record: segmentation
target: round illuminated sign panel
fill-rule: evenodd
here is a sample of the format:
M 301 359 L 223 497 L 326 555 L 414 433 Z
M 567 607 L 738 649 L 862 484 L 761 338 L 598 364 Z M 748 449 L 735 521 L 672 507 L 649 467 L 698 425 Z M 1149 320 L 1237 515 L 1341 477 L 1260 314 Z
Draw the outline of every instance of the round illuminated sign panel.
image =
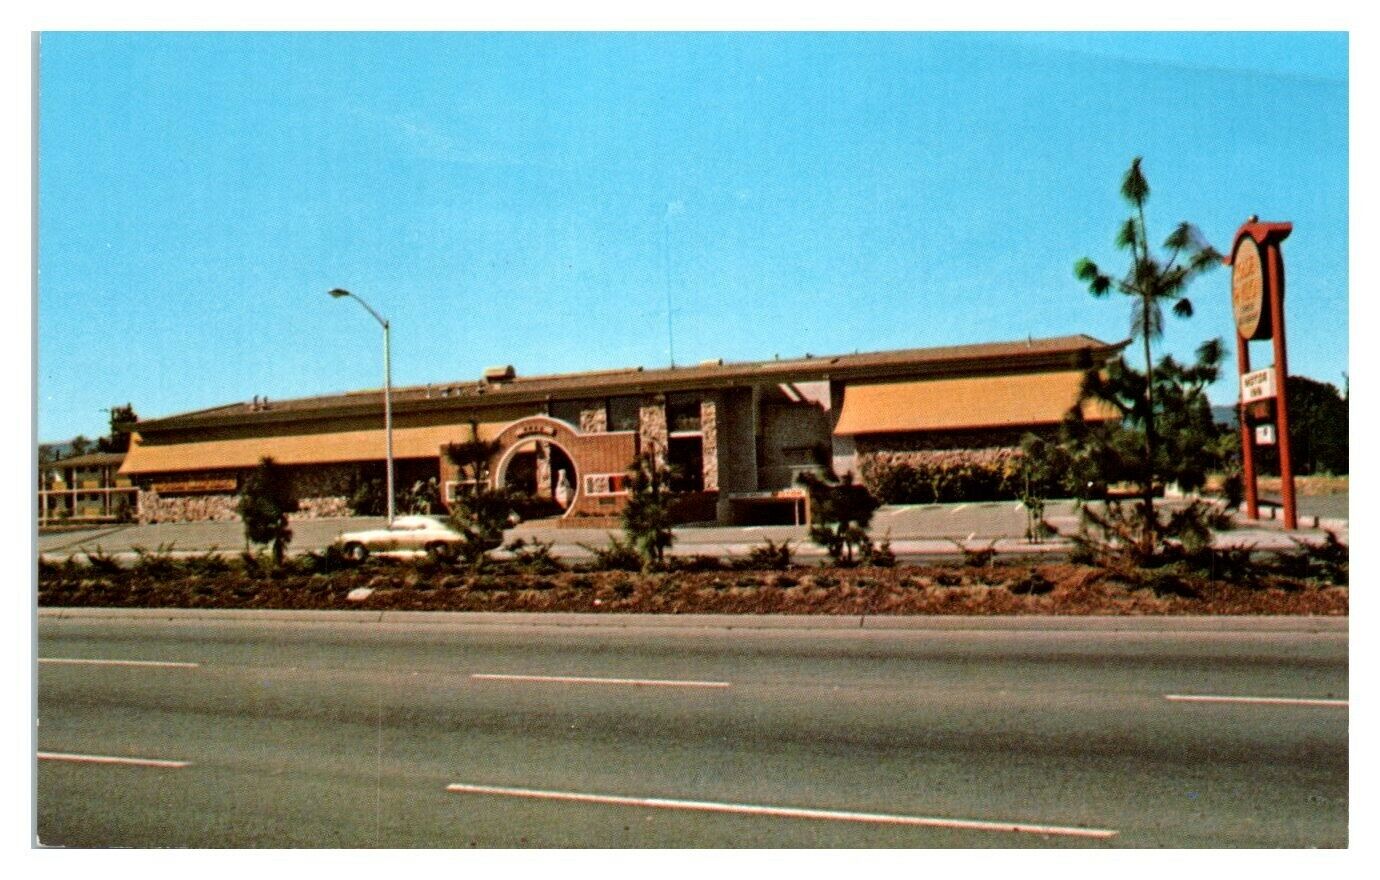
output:
M 1243 235 L 1237 245 L 1233 256 L 1232 267 L 1232 298 L 1233 312 L 1238 332 L 1245 340 L 1270 338 L 1270 322 L 1266 303 L 1264 270 L 1260 247 L 1250 235 Z

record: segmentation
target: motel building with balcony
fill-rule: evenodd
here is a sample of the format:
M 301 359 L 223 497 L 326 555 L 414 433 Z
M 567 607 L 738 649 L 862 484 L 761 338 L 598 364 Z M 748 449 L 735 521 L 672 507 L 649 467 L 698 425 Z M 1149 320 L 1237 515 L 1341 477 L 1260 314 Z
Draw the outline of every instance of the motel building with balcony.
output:
M 129 477 L 119 472 L 126 454 L 97 452 L 42 463 L 39 467 L 38 506 L 40 525 L 47 525 L 63 522 L 106 522 L 133 518 L 138 506 L 138 490 Z
M 926 456 L 948 450 L 1010 449 L 1029 431 L 1053 431 L 1077 400 L 1082 374 L 1116 355 L 1124 345 L 1078 336 L 742 363 L 706 362 L 687 367 L 639 368 L 527 377 L 510 367 L 491 368 L 480 379 L 393 389 L 394 467 L 399 490 L 434 478 L 448 501 L 469 485 L 445 449 L 477 438 L 495 445 L 487 476 L 490 483 L 546 500 L 559 525 L 611 525 L 628 497 L 626 471 L 643 451 L 674 467 L 675 515 L 683 522 L 758 523 L 799 521 L 804 507 L 798 475 L 831 464 L 836 473 L 857 472 L 870 456 Z M 385 464 L 383 391 L 373 390 L 278 401 L 252 400 L 135 423 L 128 453 L 112 477 L 137 489 L 136 514 L 141 522 L 233 519 L 244 477 L 266 456 L 286 468 L 303 517 L 348 516 L 350 499 L 362 482 L 383 479 Z M 1111 418 L 1109 413 L 1084 404 L 1085 418 Z

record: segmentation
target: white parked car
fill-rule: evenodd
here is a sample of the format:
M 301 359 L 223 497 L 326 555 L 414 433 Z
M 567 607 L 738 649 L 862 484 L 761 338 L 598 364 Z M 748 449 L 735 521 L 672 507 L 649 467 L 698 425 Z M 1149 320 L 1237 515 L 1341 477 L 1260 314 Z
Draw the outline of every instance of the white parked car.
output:
M 424 515 L 397 516 L 391 527 L 343 533 L 335 538 L 335 543 L 350 560 L 363 561 L 372 553 L 409 553 L 424 552 L 435 558 L 443 559 L 453 557 L 465 540 L 461 534 L 453 530 L 444 517 Z

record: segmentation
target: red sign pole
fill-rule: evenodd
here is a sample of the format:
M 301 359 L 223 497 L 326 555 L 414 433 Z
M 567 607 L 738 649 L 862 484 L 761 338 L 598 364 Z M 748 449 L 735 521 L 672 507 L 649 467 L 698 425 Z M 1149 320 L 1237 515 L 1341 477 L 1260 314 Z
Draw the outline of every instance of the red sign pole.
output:
M 1253 216 L 1235 234 L 1231 256 L 1224 261 L 1233 266 L 1232 290 L 1233 310 L 1237 328 L 1237 360 L 1239 379 L 1250 372 L 1249 341 L 1271 339 L 1273 348 L 1274 408 L 1276 421 L 1275 430 L 1279 453 L 1283 518 L 1286 530 L 1297 529 L 1297 514 L 1289 428 L 1287 397 L 1287 356 L 1284 325 L 1284 272 L 1280 244 L 1293 231 L 1290 223 L 1263 223 Z M 1259 519 L 1258 477 L 1254 452 L 1254 435 L 1245 398 L 1239 404 L 1243 472 L 1247 517 Z
M 1267 249 L 1270 302 L 1273 337 L 1274 367 L 1276 379 L 1277 440 L 1279 452 L 1282 503 L 1285 529 L 1297 530 L 1297 515 L 1289 429 L 1287 397 L 1287 361 L 1283 304 L 1284 290 L 1283 265 L 1278 243 L 1287 233 L 1271 240 Z
M 1257 480 L 1254 451 L 1253 432 L 1248 416 L 1246 402 L 1238 401 L 1238 416 L 1242 457 L 1244 490 L 1247 517 L 1255 521 L 1259 519 Z M 1250 358 L 1247 340 L 1237 333 L 1238 388 L 1241 378 L 1250 371 Z

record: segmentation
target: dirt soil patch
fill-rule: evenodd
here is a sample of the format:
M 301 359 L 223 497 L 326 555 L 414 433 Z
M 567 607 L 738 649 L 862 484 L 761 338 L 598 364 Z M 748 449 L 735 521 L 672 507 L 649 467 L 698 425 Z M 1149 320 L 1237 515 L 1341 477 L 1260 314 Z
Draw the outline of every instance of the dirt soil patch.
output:
M 84 565 L 41 565 L 37 603 L 42 607 L 95 607 L 491 611 L 686 614 L 690 613 L 874 615 L 1000 614 L 1081 615 L 1347 615 L 1348 588 L 1307 579 L 1261 576 L 1247 586 L 1191 576 L 1139 578 L 1078 564 L 964 566 L 959 564 L 845 569 L 798 566 L 785 571 L 712 571 L 642 574 L 625 572 L 477 573 L 454 567 L 373 560 L 353 569 L 311 574 L 291 569 L 260 573 L 237 567 L 219 572 L 96 570 Z

